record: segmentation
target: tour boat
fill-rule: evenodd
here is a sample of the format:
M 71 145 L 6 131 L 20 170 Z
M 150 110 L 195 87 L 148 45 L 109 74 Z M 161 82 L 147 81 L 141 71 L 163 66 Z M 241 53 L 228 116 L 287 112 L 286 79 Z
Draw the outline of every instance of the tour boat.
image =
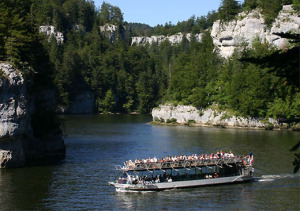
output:
M 253 155 L 252 153 L 246 156 L 220 157 L 196 157 L 187 156 L 182 159 L 181 156 L 175 159 L 165 159 L 157 160 L 156 158 L 152 159 L 132 162 L 131 160 L 124 163 L 124 167 L 119 165 L 115 167 L 119 172 L 113 182 L 109 182 L 109 185 L 114 185 L 117 191 L 153 191 L 170 189 L 195 187 L 231 183 L 237 183 L 251 181 L 253 177 L 254 168 L 252 166 Z

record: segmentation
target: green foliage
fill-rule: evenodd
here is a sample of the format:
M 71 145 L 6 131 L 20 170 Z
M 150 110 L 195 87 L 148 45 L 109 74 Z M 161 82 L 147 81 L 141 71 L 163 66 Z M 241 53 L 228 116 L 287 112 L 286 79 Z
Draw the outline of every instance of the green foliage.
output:
M 118 26 L 119 25 L 123 23 L 123 16 L 121 11 L 120 8 L 111 5 L 111 4 L 104 2 L 103 2 L 101 7 L 100 14 L 100 25 L 103 25 L 107 23 L 110 23 Z
M 229 21 L 235 18 L 235 16 L 239 13 L 241 9 L 241 5 L 235 0 L 222 0 L 221 4 L 218 10 L 219 15 L 219 19 L 222 21 Z
M 299 150 L 300 146 L 300 139 L 292 148 L 291 150 L 290 148 L 290 151 L 295 152 L 295 158 L 293 162 L 294 169 L 294 173 L 297 173 L 300 168 L 300 154 Z M 300 128 L 300 126 L 298 123 L 298 127 Z
M 293 8 L 297 11 L 299 12 L 300 10 L 300 0 L 293 0 Z
M 262 10 L 262 13 L 264 17 L 265 21 L 265 22 L 267 25 L 271 25 L 275 18 L 277 17 L 278 13 L 282 8 L 282 4 L 281 0 L 265 0 L 260 2 L 259 6 Z
M 27 55 L 25 53 L 30 47 L 35 38 L 34 35 L 33 29 L 30 24 L 32 23 L 32 18 L 29 14 L 30 4 L 30 0 L 20 1 L 22 0 L 14 0 L 12 1 L 6 0 L 0 2 L 0 15 L 1 19 L 0 24 L 0 60 L 7 60 L 15 64 L 18 64 L 22 61 L 24 61 Z
M 298 92 L 299 93 L 291 94 L 291 93 L 286 96 L 285 99 L 279 98 L 275 99 L 274 101 L 269 104 L 268 115 L 276 118 L 277 120 L 279 118 L 295 119 L 299 117 L 300 111 L 300 93 Z
M 108 90 L 105 95 L 105 98 L 104 99 L 99 101 L 99 110 L 105 113 L 113 111 L 115 104 L 113 92 L 110 90 Z
M 258 7 L 259 8 L 260 8 L 262 13 L 264 17 L 265 22 L 269 27 L 273 23 L 275 19 L 278 15 L 278 13 L 282 8 L 283 5 L 288 5 L 293 4 L 294 9 L 299 10 L 300 6 L 299 0 L 245 0 L 243 4 L 243 9 L 248 12 Z
M 104 2 L 100 10 L 96 10 L 92 1 L 78 0 L 66 0 L 62 1 L 52 0 L 31 1 L 5 0 L 0 3 L 1 20 L 0 25 L 0 60 L 9 60 L 23 65 L 32 64 L 38 74 L 27 74 L 35 78 L 37 90 L 46 84 L 57 90 L 57 102 L 62 106 L 70 106 L 78 94 L 84 91 L 91 91 L 95 94 L 97 110 L 103 112 L 128 112 L 137 111 L 146 113 L 160 103 L 169 102 L 175 102 L 181 104 L 191 104 L 199 108 L 204 108 L 217 104 L 219 108 L 232 111 L 236 114 L 247 116 L 273 117 L 284 118 L 291 120 L 299 118 L 299 91 L 297 78 L 299 63 L 297 55 L 281 57 L 284 53 L 276 53 L 282 64 L 270 67 L 274 60 L 266 61 L 264 65 L 245 62 L 240 57 L 247 58 L 251 57 L 257 60 L 267 58 L 275 53 L 275 49 L 267 43 L 262 42 L 258 38 L 253 41 L 253 49 L 245 49 L 226 60 L 220 58 L 214 49 L 213 41 L 208 30 L 217 18 L 221 17 L 223 21 L 231 20 L 242 9 L 236 0 L 223 0 L 218 11 L 209 12 L 206 16 L 197 17 L 193 16 L 186 20 L 173 25 L 171 22 L 153 27 L 143 24 L 123 22 L 123 15 L 119 8 Z M 170 35 L 180 32 L 193 34 L 203 32 L 202 42 L 190 41 L 184 38 L 181 44 L 172 45 L 167 41 L 157 44 L 138 46 L 130 46 L 130 31 L 124 31 L 123 26 L 131 26 L 132 35 L 150 36 L 154 34 Z M 257 7 L 261 8 L 267 21 L 271 22 L 283 4 L 292 2 L 288 0 L 273 1 L 265 0 L 246 0 L 243 5 L 244 9 L 248 11 Z M 64 32 L 64 44 L 57 43 L 54 37 L 50 38 L 36 33 L 38 25 L 54 25 L 60 31 Z M 116 38 L 112 43 L 106 35 L 99 33 L 99 25 L 112 24 L 117 26 Z
M 248 11 L 248 12 L 258 7 L 258 1 L 256 0 L 244 0 L 243 6 L 242 4 L 244 10 Z

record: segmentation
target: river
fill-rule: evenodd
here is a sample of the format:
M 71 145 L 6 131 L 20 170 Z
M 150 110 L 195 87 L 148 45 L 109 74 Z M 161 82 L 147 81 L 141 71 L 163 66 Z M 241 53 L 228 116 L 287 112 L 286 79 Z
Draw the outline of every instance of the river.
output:
M 65 158 L 58 162 L 51 162 L 46 165 L 36 164 L 28 167 L 0 170 L 0 204 L 1 210 L 161 210 L 165 209 L 174 210 L 214 210 L 218 209 L 227 210 L 300 210 L 300 174 L 293 174 L 293 166 L 294 154 L 288 150 L 300 139 L 300 132 L 235 129 L 228 129 L 209 127 L 168 126 L 157 126 L 146 123 L 151 121 L 151 116 L 147 115 L 79 115 L 75 116 L 61 116 L 65 123 L 67 153 Z M 115 174 L 114 165 L 120 165 L 126 160 L 138 158 L 156 157 L 163 157 L 167 155 L 212 153 L 219 150 L 230 151 L 237 155 L 244 155 L 254 152 L 255 181 L 250 183 L 214 186 L 166 191 L 137 193 L 115 192 L 114 188 L 108 185 L 108 181 L 112 181 Z

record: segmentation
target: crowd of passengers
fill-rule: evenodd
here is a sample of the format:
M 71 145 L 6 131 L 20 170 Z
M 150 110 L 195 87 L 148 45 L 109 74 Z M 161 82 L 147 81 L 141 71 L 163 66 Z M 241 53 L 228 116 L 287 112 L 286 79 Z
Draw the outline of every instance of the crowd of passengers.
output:
M 138 164 L 154 163 L 163 162 L 182 161 L 187 160 L 191 161 L 202 160 L 209 160 L 216 159 L 229 158 L 233 158 L 235 157 L 233 153 L 230 151 L 229 153 L 221 151 L 218 151 L 216 154 L 212 153 L 209 155 L 205 154 L 204 156 L 203 154 L 198 156 L 199 155 L 195 154 L 189 156 L 185 155 L 175 156 L 169 157 L 171 156 L 167 156 L 164 158 L 159 159 L 155 157 L 151 158 L 150 156 L 148 159 L 141 159 L 141 160 L 136 158 L 134 162 L 130 160 L 128 161 L 126 161 L 126 165 L 130 167 L 134 167 Z
M 186 173 L 186 174 L 181 175 L 177 174 L 178 175 L 173 175 L 166 173 L 154 176 L 149 177 L 146 175 L 141 177 L 135 176 L 137 177 L 131 177 L 131 180 L 132 184 L 148 184 L 164 182 L 180 181 L 181 180 L 202 179 L 217 178 L 219 177 L 218 173 L 214 172 L 216 173 L 204 174 L 198 174 L 190 175 Z M 126 183 L 127 181 L 127 178 L 124 178 L 125 181 L 119 183 Z M 119 178 L 119 182 L 120 181 L 121 178 Z

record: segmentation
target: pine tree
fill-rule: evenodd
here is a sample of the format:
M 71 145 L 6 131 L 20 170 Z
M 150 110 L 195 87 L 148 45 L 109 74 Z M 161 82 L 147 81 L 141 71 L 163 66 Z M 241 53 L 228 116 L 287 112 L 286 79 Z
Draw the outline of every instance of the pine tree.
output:
M 228 21 L 232 20 L 235 16 L 236 15 L 240 12 L 241 7 L 237 1 L 235 0 L 222 0 L 221 4 L 218 11 L 219 13 L 219 17 L 221 21 Z

